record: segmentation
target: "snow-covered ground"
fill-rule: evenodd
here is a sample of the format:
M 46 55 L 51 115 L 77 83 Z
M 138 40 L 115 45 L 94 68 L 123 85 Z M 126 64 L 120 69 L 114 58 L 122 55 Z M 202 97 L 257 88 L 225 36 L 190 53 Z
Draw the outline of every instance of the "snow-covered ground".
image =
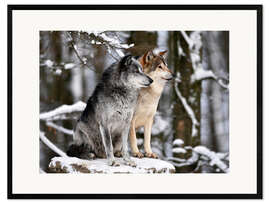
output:
M 132 167 L 124 164 L 123 159 L 121 158 L 116 158 L 119 163 L 120 161 L 120 166 L 109 166 L 106 159 L 84 160 L 72 157 L 53 157 L 50 163 L 49 168 L 51 172 L 66 173 L 106 173 L 104 174 L 123 173 L 141 174 L 150 173 L 175 173 L 175 167 L 171 164 L 165 161 L 157 159 L 145 158 L 140 159 L 138 158 L 131 158 L 137 165 L 136 167 Z

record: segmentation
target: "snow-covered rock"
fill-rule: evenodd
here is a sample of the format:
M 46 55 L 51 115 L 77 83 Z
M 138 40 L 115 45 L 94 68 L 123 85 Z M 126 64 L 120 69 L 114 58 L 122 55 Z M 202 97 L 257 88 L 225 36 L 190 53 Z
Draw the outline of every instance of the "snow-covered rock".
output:
M 157 159 L 145 158 L 140 159 L 138 158 L 130 158 L 138 165 L 135 167 L 125 165 L 122 158 L 115 158 L 120 162 L 120 166 L 109 166 L 106 159 L 85 160 L 72 157 L 53 157 L 49 165 L 49 171 L 56 173 L 106 173 L 104 174 L 123 173 L 141 174 L 150 173 L 175 173 L 175 168 L 172 164 L 162 160 Z

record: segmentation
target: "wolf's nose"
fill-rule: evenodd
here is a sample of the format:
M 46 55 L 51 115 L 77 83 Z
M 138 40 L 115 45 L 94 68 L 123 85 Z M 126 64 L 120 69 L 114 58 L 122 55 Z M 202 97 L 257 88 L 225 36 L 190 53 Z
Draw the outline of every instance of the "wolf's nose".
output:
M 153 81 L 149 76 L 148 78 L 150 85 Z

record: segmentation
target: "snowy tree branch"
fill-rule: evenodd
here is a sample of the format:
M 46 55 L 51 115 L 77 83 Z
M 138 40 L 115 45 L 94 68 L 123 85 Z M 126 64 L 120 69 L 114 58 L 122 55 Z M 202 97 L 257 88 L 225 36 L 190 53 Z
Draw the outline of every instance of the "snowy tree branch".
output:
M 78 102 L 72 105 L 63 105 L 51 111 L 43 113 L 40 114 L 40 119 L 43 120 L 49 121 L 56 120 L 61 120 L 68 119 L 68 118 L 66 114 L 76 113 L 80 113 L 81 112 L 85 109 L 86 105 L 84 102 L 80 101 L 78 101 Z
M 197 136 L 198 134 L 197 126 L 199 126 L 199 123 L 196 118 L 195 114 L 192 109 L 189 105 L 186 100 L 182 95 L 180 91 L 177 86 L 177 84 L 175 81 L 174 85 L 175 91 L 178 97 L 181 102 L 187 113 L 191 119 L 192 123 L 192 137 Z M 179 71 L 177 74 L 177 79 L 180 76 Z
M 182 163 L 186 162 L 186 159 L 183 159 L 175 157 L 168 157 L 167 160 L 170 161 L 177 162 L 178 163 Z M 174 164 L 174 163 L 173 162 L 173 164 Z
M 194 43 L 193 42 L 186 33 L 185 31 L 180 31 L 181 33 L 188 45 L 190 50 L 192 50 Z
M 194 171 L 194 172 L 199 170 L 203 165 L 214 167 L 214 166 L 217 168 L 216 171 L 221 171 L 227 173 L 229 172 L 229 167 L 221 160 L 227 160 L 228 162 L 228 153 L 216 153 L 210 150 L 204 146 L 197 146 L 193 148 L 192 147 L 188 147 L 188 149 L 192 151 L 192 154 L 190 158 L 186 159 L 174 157 L 168 157 L 167 160 L 171 162 L 173 165 L 180 168 L 181 167 L 193 165 L 197 165 L 195 170 Z M 178 148 L 173 148 L 176 149 Z
M 91 31 L 85 31 L 88 35 L 94 37 L 94 40 L 91 40 L 91 43 L 94 44 L 104 44 L 108 52 L 115 60 L 120 61 L 118 60 L 124 56 L 122 49 L 128 49 L 134 46 L 134 44 L 130 44 L 121 43 L 119 37 L 115 32 L 113 36 L 112 32 L 110 37 L 108 34 L 110 32 L 101 31 L 103 32 Z M 118 57 L 114 56 L 113 51 L 117 56 Z
M 229 89 L 229 87 L 226 83 L 225 85 L 222 80 L 224 80 L 228 81 L 227 79 L 216 76 L 216 74 L 211 70 L 205 70 L 202 65 L 201 61 L 200 50 L 202 46 L 201 35 L 200 37 L 200 32 L 196 31 L 192 32 L 189 37 L 185 31 L 181 31 L 181 33 L 188 45 L 190 53 L 190 57 L 192 65 L 193 71 L 194 71 L 191 77 L 191 83 L 195 83 L 196 81 L 200 81 L 206 79 L 214 79 L 221 87 L 225 89 Z
M 201 67 L 200 65 L 192 75 L 191 78 L 191 83 L 196 83 L 194 82 L 199 81 L 207 79 L 212 79 L 216 81 L 221 87 L 225 89 L 229 89 L 229 87 L 228 85 L 223 83 L 223 80 L 229 81 L 228 80 L 224 78 L 218 77 L 214 74 L 212 70 L 207 70 L 203 69 L 202 65 Z
M 217 154 L 215 152 L 211 151 L 207 148 L 203 146 L 198 146 L 196 147 L 192 150 L 200 155 L 206 156 L 210 161 L 210 165 L 213 166 L 215 165 L 216 166 L 221 170 L 226 173 L 230 172 L 229 171 L 229 169 L 225 163 L 221 161 Z
M 87 63 L 87 61 L 82 59 L 79 53 L 78 52 L 77 46 L 74 42 L 74 40 L 72 36 L 69 32 L 64 32 L 69 36 L 67 37 L 71 40 L 69 40 L 72 47 L 74 51 L 74 52 L 79 60 L 80 60 L 81 64 L 86 65 Z
M 73 137 L 73 130 L 70 130 L 58 125 L 57 125 L 52 122 L 48 121 L 47 120 L 46 125 L 55 129 L 58 130 L 58 131 L 68 135 L 72 135 Z
M 73 48 L 75 54 L 81 63 L 80 65 L 88 67 L 89 69 L 95 72 L 96 70 L 92 68 L 89 66 L 87 66 L 87 60 L 86 58 L 82 58 L 79 53 L 78 50 L 77 46 L 74 42 L 74 40 L 71 34 L 67 31 L 68 32 L 65 32 L 70 43 L 72 48 Z
M 67 153 L 65 153 L 61 150 L 48 139 L 46 137 L 44 132 L 40 132 L 40 135 L 39 136 L 41 141 L 46 145 L 53 151 L 62 157 L 69 157 L 65 154 Z

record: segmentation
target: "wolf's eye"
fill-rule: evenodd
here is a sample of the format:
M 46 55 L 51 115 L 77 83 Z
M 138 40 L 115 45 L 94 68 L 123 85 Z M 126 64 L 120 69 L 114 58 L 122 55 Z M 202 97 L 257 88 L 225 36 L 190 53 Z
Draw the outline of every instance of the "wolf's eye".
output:
M 138 67 L 138 72 L 140 72 L 141 74 L 142 70 L 141 67 Z
M 162 66 L 160 65 L 159 64 L 158 68 L 162 69 Z

